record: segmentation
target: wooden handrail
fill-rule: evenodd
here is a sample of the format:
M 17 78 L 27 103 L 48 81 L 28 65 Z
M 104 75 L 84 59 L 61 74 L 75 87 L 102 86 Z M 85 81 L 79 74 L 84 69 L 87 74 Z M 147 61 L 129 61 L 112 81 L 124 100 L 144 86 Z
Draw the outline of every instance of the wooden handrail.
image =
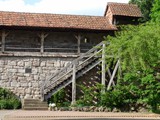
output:
M 102 51 L 102 48 L 103 42 L 100 43 L 91 49 L 87 52 L 83 54 L 81 54 L 81 56 L 74 60 L 65 67 L 59 71 L 58 71 L 53 75 L 45 81 L 45 84 L 43 84 L 44 90 L 48 89 L 49 88 L 54 84 L 60 80 L 64 78 L 62 77 L 64 77 L 69 74 L 72 74 L 73 68 L 74 63 L 76 63 L 76 68 L 77 70 L 81 68 L 78 68 L 84 64 L 88 64 L 86 63 L 89 62 L 90 59 L 94 57 Z M 79 62 L 84 61 L 81 63 Z

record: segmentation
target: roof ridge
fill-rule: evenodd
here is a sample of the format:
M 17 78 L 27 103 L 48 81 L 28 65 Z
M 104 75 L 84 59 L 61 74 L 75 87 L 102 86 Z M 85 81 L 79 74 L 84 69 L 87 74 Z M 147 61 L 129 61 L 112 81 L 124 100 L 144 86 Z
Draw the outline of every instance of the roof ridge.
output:
M 110 24 L 108 18 L 103 16 L 92 16 L 74 15 L 56 14 L 47 14 L 41 13 L 43 14 L 37 13 L 18 12 L 12 12 L 0 11 L 0 26 L 17 27 L 15 26 L 22 27 L 32 27 L 41 28 L 39 27 L 52 28 L 75 29 L 98 30 L 96 31 L 108 30 L 114 30 L 118 29 L 114 25 Z
M 131 3 L 125 3 L 113 2 L 108 2 L 107 5 L 112 4 L 119 4 L 128 5 L 132 5 L 135 6 L 133 5 L 137 6 L 138 6 L 138 5 Z
M 35 15 L 33 14 L 46 15 L 51 15 L 64 16 L 75 16 L 79 17 L 77 16 L 82 17 L 105 17 L 103 16 L 97 16 L 87 15 L 83 15 L 69 14 L 63 14 L 49 13 L 43 13 L 29 12 L 23 12 L 9 11 L 0 11 L 0 13 L 12 13 L 25 14 L 31 14 Z

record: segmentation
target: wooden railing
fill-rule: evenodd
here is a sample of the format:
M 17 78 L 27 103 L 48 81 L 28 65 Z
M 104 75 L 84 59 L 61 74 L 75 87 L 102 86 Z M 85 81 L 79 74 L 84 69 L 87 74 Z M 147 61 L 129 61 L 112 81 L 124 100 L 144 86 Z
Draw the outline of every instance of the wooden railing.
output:
M 74 90 L 76 85 L 74 84 L 76 80 L 76 72 L 80 70 L 92 62 L 96 59 L 100 60 L 99 59 L 100 56 L 101 58 L 102 53 L 102 49 L 103 45 L 105 47 L 103 43 L 103 42 L 100 43 L 91 49 L 87 52 L 83 54 L 80 54 L 82 55 L 70 63 L 65 67 L 53 75 L 48 79 L 45 81 L 41 87 L 42 87 L 42 94 L 43 96 L 57 85 L 61 83 L 71 76 L 72 76 L 72 87 L 73 89 L 72 94 L 76 94 L 75 93 Z M 74 101 L 74 97 L 72 97 L 72 101 Z M 72 95 L 74 96 L 76 95 Z

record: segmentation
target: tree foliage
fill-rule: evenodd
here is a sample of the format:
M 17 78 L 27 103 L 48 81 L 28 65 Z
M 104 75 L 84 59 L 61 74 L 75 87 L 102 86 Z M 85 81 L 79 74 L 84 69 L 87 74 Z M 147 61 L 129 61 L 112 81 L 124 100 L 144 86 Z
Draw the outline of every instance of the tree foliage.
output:
M 154 2 L 151 15 L 152 21 L 160 22 L 160 0 L 155 0 L 155 4 Z
M 129 3 L 137 4 L 139 8 L 140 8 L 143 15 L 143 19 L 142 17 L 141 21 L 144 22 L 148 21 L 152 18 L 150 16 L 152 7 L 154 2 L 154 0 L 130 0 Z
M 113 101 L 112 104 L 108 104 L 111 102 L 102 102 L 106 104 L 106 106 L 122 108 L 129 108 L 133 107 L 137 109 L 141 106 L 149 108 L 152 108 L 152 110 L 156 110 L 160 104 L 160 84 L 159 80 L 160 70 L 160 29 L 159 24 L 153 23 L 147 23 L 142 25 L 136 26 L 123 26 L 121 31 L 116 33 L 116 37 L 108 37 L 107 40 L 110 44 L 106 49 L 107 56 L 108 55 L 112 55 L 114 58 L 114 60 L 120 59 L 121 62 L 120 62 L 122 70 L 122 77 L 118 79 L 117 85 L 116 86 L 113 91 L 111 91 L 105 94 L 106 101 L 110 100 Z
M 160 49 L 160 29 L 159 24 L 152 23 L 148 23 L 138 26 L 129 26 L 125 27 L 125 26 L 122 27 L 122 31 L 116 33 L 116 37 L 109 37 L 107 38 L 110 43 L 110 44 L 107 48 L 107 54 L 112 54 L 116 57 L 118 57 L 118 55 L 121 59 L 122 70 L 130 72 L 137 71 L 143 71 L 147 70 L 152 69 L 157 66 L 158 66 L 160 58 Z

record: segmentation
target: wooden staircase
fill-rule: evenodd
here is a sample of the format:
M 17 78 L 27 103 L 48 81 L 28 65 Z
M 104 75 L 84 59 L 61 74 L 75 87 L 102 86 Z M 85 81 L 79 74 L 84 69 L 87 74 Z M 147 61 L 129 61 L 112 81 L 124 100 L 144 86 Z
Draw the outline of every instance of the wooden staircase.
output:
M 108 70 L 106 72 L 105 51 L 105 44 L 102 42 L 100 43 L 85 53 L 80 55 L 80 57 L 79 57 L 70 63 L 65 67 L 62 69 L 58 71 L 48 79 L 44 81 L 41 85 L 41 91 L 42 101 L 34 99 L 25 99 L 23 103 L 23 109 L 28 110 L 47 110 L 48 108 L 48 106 L 46 102 L 41 102 L 44 101 L 48 101 L 46 100 L 52 96 L 52 95 L 60 90 L 65 87 L 72 83 L 72 102 L 73 104 L 76 100 L 76 79 L 77 79 L 85 74 L 94 68 L 101 63 L 101 84 L 106 87 L 107 84 L 107 90 L 109 90 L 112 85 L 115 86 L 115 84 L 114 79 L 118 70 L 119 68 L 120 70 L 120 60 L 118 59 L 114 66 L 113 65 L 114 69 L 112 67 L 112 73 L 108 67 Z M 109 78 L 106 79 L 106 73 L 108 73 Z M 105 91 L 105 87 L 102 91 L 103 92 Z
M 65 87 L 71 83 L 72 83 L 72 102 L 76 93 L 74 90 L 76 90 L 76 79 L 82 76 L 92 69 L 98 65 L 102 62 L 102 51 L 103 41 L 96 46 L 88 51 L 88 52 L 83 54 L 79 57 L 73 61 L 64 68 L 56 73 L 44 82 L 42 86 L 42 95 L 44 99 L 45 100 L 46 100 L 52 96 L 52 94 L 56 93 L 56 92 Z

